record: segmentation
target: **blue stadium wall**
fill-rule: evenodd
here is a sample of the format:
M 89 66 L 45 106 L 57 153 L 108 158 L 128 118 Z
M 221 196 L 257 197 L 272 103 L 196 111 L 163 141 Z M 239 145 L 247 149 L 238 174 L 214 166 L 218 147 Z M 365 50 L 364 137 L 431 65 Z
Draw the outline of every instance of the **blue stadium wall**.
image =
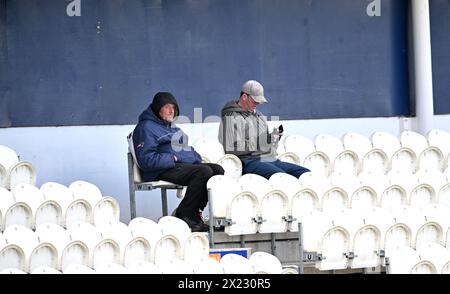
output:
M 407 26 L 408 0 L 381 0 L 381 16 L 369 17 L 365 10 L 372 1 L 362 0 L 302 0 L 243 0 L 239 1 L 221 0 L 157 0 L 81 0 L 81 16 L 68 17 L 66 8 L 70 1 L 60 0 L 27 1 L 23 0 L 1 0 L 1 27 L 0 32 L 2 80 L 3 84 L 1 127 L 81 125 L 110 125 L 133 124 L 141 110 L 148 105 L 154 93 L 163 90 L 173 92 L 179 100 L 183 113 L 192 119 L 194 107 L 202 107 L 204 116 L 217 115 L 225 101 L 238 97 L 240 84 L 247 79 L 257 79 L 263 83 L 271 103 L 261 109 L 266 114 L 279 116 L 282 120 L 321 118 L 410 116 L 408 73 Z M 439 18 L 433 24 L 434 47 L 438 53 L 433 65 L 440 68 L 435 76 L 438 84 L 450 67 L 447 56 L 449 41 L 441 28 L 448 28 L 449 1 L 432 0 L 432 7 Z M 450 83 L 441 83 L 437 88 L 436 109 L 448 114 L 450 103 L 444 98 Z

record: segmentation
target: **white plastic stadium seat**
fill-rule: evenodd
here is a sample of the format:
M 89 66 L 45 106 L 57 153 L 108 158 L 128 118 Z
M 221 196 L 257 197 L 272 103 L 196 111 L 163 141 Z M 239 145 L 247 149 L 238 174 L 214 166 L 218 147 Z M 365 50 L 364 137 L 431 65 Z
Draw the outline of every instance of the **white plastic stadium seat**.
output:
M 219 141 L 206 138 L 199 138 L 192 145 L 197 152 L 201 155 L 204 162 L 213 163 L 217 163 L 220 158 L 225 154 L 222 144 Z
M 180 242 L 180 244 L 184 244 L 185 240 L 187 240 L 187 239 L 191 233 L 191 231 L 188 225 L 182 220 L 176 217 L 170 216 L 165 216 L 161 218 L 160 218 L 158 222 L 158 226 L 161 228 L 163 235 L 172 235 L 176 237 Z
M 161 270 L 163 274 L 192 274 L 194 273 L 194 269 L 192 265 L 187 263 L 180 259 L 176 258 L 172 259 L 164 260 L 161 260 L 161 262 L 158 266 L 160 270 Z
M 234 254 L 235 253 L 230 253 L 225 255 L 220 259 L 220 263 L 224 270 L 225 275 L 226 274 L 254 274 L 254 271 L 252 265 L 248 259 L 240 255 Z
M 353 236 L 352 245 L 351 249 L 354 254 L 354 258 L 352 260 L 350 266 L 352 268 L 362 268 L 375 267 L 380 265 L 381 261 L 378 253 L 380 249 L 381 245 L 381 233 L 378 227 L 374 225 L 362 225 Z
M 193 267 L 194 267 L 194 273 L 197 274 L 224 274 L 224 271 L 222 266 L 218 260 L 208 257 L 203 257 L 199 259 L 197 259 L 197 260 Z
M 182 253 L 181 246 L 180 242 L 176 236 L 172 235 L 163 235 L 156 243 L 153 249 L 154 262 L 158 267 L 162 264 L 169 261 L 182 258 Z
M 226 154 L 222 156 L 222 157 L 218 159 L 217 163 L 222 166 L 225 172 L 224 174 L 227 176 L 237 180 L 242 174 L 242 163 L 240 159 L 236 156 L 232 154 Z
M 71 264 L 67 266 L 63 272 L 65 274 L 93 274 L 97 273 L 91 268 L 85 265 L 74 263 L 76 264 Z
M 445 167 L 444 156 L 441 150 L 437 147 L 432 146 L 428 146 L 428 142 L 426 138 L 420 134 L 416 132 L 410 131 L 403 131 L 400 135 L 400 139 L 402 147 L 407 147 L 413 150 L 416 154 L 418 162 L 418 167 L 421 169 L 432 169 L 436 170 L 443 171 Z
M 19 158 L 14 150 L 6 146 L 0 145 L 0 186 L 10 189 L 14 187 L 17 183 L 26 183 L 34 185 L 36 184 L 36 172 L 32 164 L 28 162 L 24 161 L 20 161 Z
M 209 194 L 210 200 L 212 207 L 213 213 L 209 213 L 216 218 L 226 218 L 227 208 L 233 197 L 237 195 L 241 192 L 241 187 L 235 179 L 222 175 L 215 175 L 209 179 L 207 183 L 207 187 Z
M 127 273 L 130 274 L 162 274 L 162 272 L 154 263 L 146 261 L 139 260 L 132 263 L 126 267 L 127 269 Z
M 61 274 L 63 273 L 54 268 L 46 266 L 39 266 L 30 271 L 30 274 Z
M 232 235 L 253 234 L 257 232 L 258 226 L 257 220 L 259 213 L 259 202 L 257 197 L 252 193 L 247 191 L 243 191 L 236 195 L 230 200 L 228 206 L 227 204 L 226 218 L 232 222 L 231 225 L 225 226 L 225 231 L 228 235 Z
M 289 225 L 288 230 L 293 232 L 298 231 L 298 221 L 303 214 L 309 211 L 318 211 L 320 208 L 320 201 L 316 192 L 309 188 L 303 188 L 294 195 L 291 201 L 290 206 L 290 210 L 289 214 L 292 218 L 291 222 Z
M 19 269 L 15 268 L 6 268 L 2 270 L 1 269 L 0 274 L 27 274 L 27 273 Z
M 285 173 L 274 173 L 269 179 L 269 183 L 272 187 L 274 189 L 280 190 L 284 192 L 288 197 L 290 201 L 291 201 L 295 194 L 299 192 L 302 188 L 301 182 L 295 177 L 289 174 Z
M 89 203 L 93 208 L 102 198 L 102 194 L 99 188 L 95 185 L 85 181 L 80 180 L 72 182 L 69 186 L 69 189 L 72 191 L 74 199 L 83 199 L 89 202 Z
M 276 157 L 281 161 L 290 163 L 298 165 L 302 165 L 302 163 L 299 157 L 295 153 L 291 152 L 285 152 L 281 154 Z
M 258 226 L 258 232 L 263 233 L 282 232 L 286 232 L 288 223 L 287 223 L 289 211 L 289 200 L 286 194 L 280 190 L 271 190 L 261 199 L 259 201 L 259 213 L 262 219 L 262 223 Z
M 146 239 L 149 243 L 151 249 L 150 254 L 150 261 L 154 261 L 154 249 L 156 245 L 163 235 L 162 231 L 160 227 L 157 223 L 152 220 L 145 218 L 141 217 L 137 217 L 130 221 L 128 226 L 131 230 L 134 237 L 141 237 Z
M 3 270 L 13 268 L 23 271 L 26 271 L 26 259 L 24 251 L 19 245 L 13 244 L 7 244 L 6 240 L 0 237 L 0 271 Z
M 280 260 L 275 256 L 265 252 L 259 251 L 252 253 L 249 259 L 250 264 L 254 267 L 253 268 L 254 273 L 275 274 L 281 274 L 282 272 L 282 266 Z
M 317 151 L 316 150 L 316 149 L 313 142 L 309 139 L 300 135 L 287 135 L 284 139 L 284 143 L 285 151 L 294 153 L 299 158 L 300 162 L 300 164 L 304 163 L 304 161 L 307 157 Z
M 348 265 L 348 261 L 345 254 L 349 252 L 350 246 L 350 234 L 347 229 L 341 226 L 332 226 L 334 225 L 328 227 L 326 231 L 321 230 L 322 232 L 318 241 L 318 248 L 317 252 L 322 255 L 322 259 L 316 263 L 316 267 L 320 270 L 332 270 L 345 269 Z
M 209 257 L 209 241 L 207 235 L 204 233 L 195 232 L 190 234 L 188 238 L 186 239 L 182 245 L 183 249 L 183 260 L 188 263 L 192 264 L 196 264 L 198 260 Z
M 126 268 L 122 265 L 117 263 L 111 262 L 105 262 L 107 263 L 102 263 L 94 267 L 96 273 L 99 274 L 125 274 L 126 272 Z
M 103 196 L 96 204 L 93 208 L 93 223 L 96 227 L 106 223 L 113 221 L 119 221 L 120 215 L 120 208 L 118 203 L 116 199 L 112 197 L 108 196 Z
M 444 156 L 445 157 L 447 157 L 450 152 L 450 133 L 447 132 L 442 130 L 433 129 L 428 132 L 427 137 L 429 146 L 434 146 L 440 149 Z

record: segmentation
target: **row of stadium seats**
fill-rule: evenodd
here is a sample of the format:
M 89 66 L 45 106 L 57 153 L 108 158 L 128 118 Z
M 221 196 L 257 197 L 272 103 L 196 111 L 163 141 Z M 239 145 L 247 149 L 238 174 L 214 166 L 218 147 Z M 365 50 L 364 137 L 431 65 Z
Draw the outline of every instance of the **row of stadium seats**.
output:
M 402 246 L 417 248 L 428 242 L 434 242 L 450 248 L 450 236 L 448 214 L 450 210 L 436 205 L 430 205 L 423 212 L 410 206 L 402 206 L 390 211 L 378 208 L 363 213 L 352 210 L 344 210 L 340 213 L 330 216 L 317 211 L 313 211 L 303 215 L 298 221 L 302 223 L 304 251 L 316 253 L 319 257 L 316 262 L 316 267 L 321 270 L 333 270 L 349 268 L 366 268 L 384 265 L 384 256 L 390 256 L 392 251 L 397 247 Z
M 173 259 L 182 259 L 189 264 L 209 255 L 209 246 L 207 235 L 203 233 L 192 233 L 187 225 L 182 221 L 173 217 L 163 217 L 158 224 L 148 219 L 140 218 L 133 219 L 128 226 L 117 221 L 113 221 L 108 224 L 104 223 L 99 226 L 84 222 L 73 222 L 66 229 L 56 224 L 46 223 L 39 225 L 35 231 L 20 225 L 9 226 L 0 236 L 0 270 L 7 268 L 15 268 L 30 272 L 37 267 L 46 266 L 61 270 L 72 264 L 79 264 L 94 268 L 109 262 L 120 264 L 126 266 L 138 260 L 153 262 L 158 265 Z
M 75 181 L 69 187 L 53 182 L 48 182 L 43 184 L 40 189 L 30 184 L 24 183 L 16 184 L 10 192 L 4 188 L 0 187 L 0 230 L 2 231 L 9 226 L 14 224 L 21 225 L 32 229 L 44 223 L 52 223 L 63 226 L 66 226 L 76 221 L 80 221 L 92 223 L 97 225 L 114 220 L 119 220 L 120 214 L 119 204 L 114 198 L 107 196 L 103 196 L 99 188 L 93 184 L 83 181 Z
M 370 139 L 357 133 L 347 132 L 341 139 L 327 134 L 318 134 L 313 141 L 300 135 L 289 135 L 284 138 L 277 151 L 280 159 L 302 165 L 327 176 L 333 172 L 356 175 L 363 171 L 373 173 L 386 173 L 390 170 L 413 173 L 419 169 L 432 169 L 443 171 L 448 165 L 450 149 L 450 134 L 443 131 L 433 130 L 428 133 L 427 138 L 418 133 L 410 131 L 405 131 L 400 134 L 400 138 L 385 132 L 374 132 Z
M 145 260 L 137 260 L 125 266 L 121 264 L 110 262 L 103 263 L 94 268 L 79 264 L 70 264 L 61 271 L 53 267 L 45 266 L 36 267 L 29 273 L 34 274 L 136 274 L 287 274 L 298 273 L 294 268 L 287 268 L 283 269 L 279 260 L 274 256 L 264 252 L 255 252 L 247 259 L 239 255 L 231 253 L 225 255 L 218 261 L 215 259 L 207 257 L 202 257 L 192 264 L 179 259 L 172 259 L 159 265 Z M 10 267 L 0 271 L 0 274 L 25 274 L 26 272 L 17 268 Z
M 266 233 L 297 231 L 297 222 L 305 212 L 314 211 L 319 211 L 329 215 L 347 208 L 351 208 L 362 213 L 375 207 L 392 208 L 408 205 L 419 208 L 438 203 L 450 209 L 450 184 L 445 175 L 437 171 L 423 171 L 415 174 L 406 174 L 388 173 L 388 175 L 360 175 L 360 177 L 339 175 L 334 175 L 328 178 L 311 172 L 303 175 L 298 179 L 287 174 L 281 173 L 274 174 L 269 180 L 254 174 L 247 174 L 240 177 L 237 181 L 229 177 L 217 175 L 211 178 L 207 184 L 212 205 L 212 214 L 215 219 L 226 219 L 225 232 L 230 235 L 253 234 L 257 232 Z
M 158 223 L 144 218 L 135 218 L 128 225 L 115 221 L 97 226 L 83 222 L 73 222 L 66 229 L 55 224 L 47 223 L 39 225 L 34 232 L 30 229 L 20 225 L 9 226 L 0 237 L 0 271 L 15 273 L 19 270 L 24 272 L 53 273 L 57 271 L 85 273 L 89 272 L 108 273 L 143 272 L 148 273 L 282 273 L 281 262 L 274 256 L 261 252 L 254 253 L 249 260 L 242 257 L 225 257 L 221 259 L 220 264 L 209 258 L 209 243 L 206 233 L 192 233 L 187 225 L 178 218 L 167 216 L 160 219 Z
M 370 139 L 358 133 L 348 132 L 341 139 L 327 134 L 318 134 L 313 141 L 300 135 L 288 135 L 283 138 L 278 147 L 277 152 L 279 159 L 304 166 L 318 173 L 328 176 L 333 173 L 357 175 L 362 172 L 374 174 L 385 174 L 389 171 L 414 173 L 420 169 L 444 171 L 449 165 L 450 141 L 450 134 L 444 131 L 433 130 L 428 133 L 428 139 L 420 134 L 412 131 L 405 131 L 400 134 L 400 138 L 385 132 L 374 132 Z M 221 164 L 228 176 L 238 179 L 242 172 L 242 164 L 235 156 L 225 153 L 222 146 L 218 141 L 205 138 L 200 138 L 193 143 L 194 148 L 201 154 L 204 162 L 212 162 Z

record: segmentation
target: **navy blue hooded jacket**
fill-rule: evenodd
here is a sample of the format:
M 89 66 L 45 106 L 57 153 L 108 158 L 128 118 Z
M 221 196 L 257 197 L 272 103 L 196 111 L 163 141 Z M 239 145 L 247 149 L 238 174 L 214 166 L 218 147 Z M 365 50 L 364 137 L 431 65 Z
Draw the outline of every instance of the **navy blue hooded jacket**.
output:
M 182 130 L 171 123 L 163 120 L 159 115 L 160 109 L 166 104 L 171 103 L 175 105 L 175 116 L 179 116 L 179 109 L 178 104 L 172 94 L 165 92 L 158 92 L 155 96 L 151 104 L 139 117 L 139 122 L 133 132 L 133 143 L 138 165 L 141 170 L 141 174 L 144 181 L 152 181 L 156 179 L 159 174 L 168 169 L 175 167 L 175 155 L 178 163 L 197 163 L 201 162 L 201 157 L 192 147 L 188 146 L 188 137 Z

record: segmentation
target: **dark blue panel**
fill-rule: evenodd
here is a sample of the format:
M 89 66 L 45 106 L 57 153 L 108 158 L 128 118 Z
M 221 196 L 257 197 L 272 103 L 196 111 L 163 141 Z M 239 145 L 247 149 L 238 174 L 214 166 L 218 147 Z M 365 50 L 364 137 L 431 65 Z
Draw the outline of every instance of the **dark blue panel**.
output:
M 326 0 L 243 0 L 239 1 L 221 0 L 82 0 L 81 17 L 68 17 L 65 12 L 68 1 L 54 0 L 28 1 L 7 1 L 8 58 L 11 93 L 6 97 L 10 103 L 9 116 L 14 126 L 107 124 L 127 124 L 136 122 L 137 115 L 149 102 L 154 93 L 161 90 L 172 91 L 180 102 L 182 113 L 193 118 L 193 107 L 203 107 L 203 116 L 217 115 L 225 101 L 238 97 L 240 85 L 247 79 L 256 79 L 261 81 L 271 102 L 260 109 L 267 115 L 274 115 L 284 119 L 385 116 L 409 115 L 406 55 L 406 0 L 381 0 L 382 12 L 381 17 L 368 17 L 366 13 L 367 0 L 330 1 Z
M 435 114 L 450 114 L 450 30 L 450 2 L 446 0 L 430 0 L 430 17 L 431 33 L 432 55 L 433 81 L 434 109 Z
M 0 0 L 0 127 L 5 127 L 10 125 L 8 117 L 9 112 L 6 98 L 7 84 L 8 86 L 7 77 L 7 47 L 6 40 L 7 42 L 6 33 L 6 0 Z

